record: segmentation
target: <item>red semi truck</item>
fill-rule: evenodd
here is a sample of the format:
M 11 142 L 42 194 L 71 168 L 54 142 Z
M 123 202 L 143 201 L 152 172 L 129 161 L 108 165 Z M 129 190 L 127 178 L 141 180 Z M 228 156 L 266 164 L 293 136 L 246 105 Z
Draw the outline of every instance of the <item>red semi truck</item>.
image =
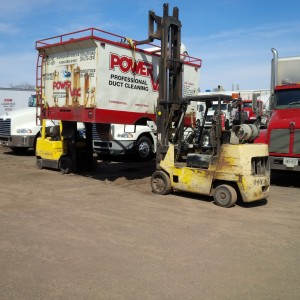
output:
M 263 101 L 261 100 L 256 100 L 256 107 L 253 107 L 253 100 L 243 100 L 243 110 L 247 115 L 247 121 L 246 119 L 245 123 L 255 123 L 259 126 L 260 126 L 262 117 L 263 115 Z
M 273 55 L 271 77 L 271 88 L 270 109 L 272 112 L 267 130 L 262 130 L 259 138 L 254 141 L 257 143 L 267 143 L 269 147 L 270 165 L 272 170 L 300 171 L 300 56 L 292 57 L 278 58 L 278 54 L 276 50 L 272 48 Z
M 259 128 L 262 127 L 266 127 L 266 119 L 264 115 L 263 101 L 261 100 L 242 100 L 241 103 L 241 107 L 243 114 L 243 123 L 250 124 L 256 124 Z M 237 109 L 233 122 L 233 124 L 238 124 L 240 115 L 239 109 Z

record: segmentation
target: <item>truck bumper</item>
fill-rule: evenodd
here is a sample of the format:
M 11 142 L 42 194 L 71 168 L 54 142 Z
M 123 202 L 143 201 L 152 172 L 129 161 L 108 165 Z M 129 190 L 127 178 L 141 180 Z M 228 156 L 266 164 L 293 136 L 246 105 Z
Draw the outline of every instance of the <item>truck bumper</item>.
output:
M 93 148 L 95 153 L 100 154 L 120 155 L 129 154 L 134 152 L 135 145 L 134 141 L 106 141 L 94 140 L 93 143 Z
M 35 136 L 0 136 L 0 145 L 4 146 L 5 147 L 11 147 L 9 148 L 16 147 L 24 147 L 33 148 L 34 146 L 34 144 Z
M 275 170 L 290 171 L 300 171 L 300 158 L 296 158 L 298 159 L 298 164 L 294 165 L 288 164 L 284 164 L 284 157 L 279 157 L 271 156 L 269 157 L 270 161 L 270 166 L 271 170 Z

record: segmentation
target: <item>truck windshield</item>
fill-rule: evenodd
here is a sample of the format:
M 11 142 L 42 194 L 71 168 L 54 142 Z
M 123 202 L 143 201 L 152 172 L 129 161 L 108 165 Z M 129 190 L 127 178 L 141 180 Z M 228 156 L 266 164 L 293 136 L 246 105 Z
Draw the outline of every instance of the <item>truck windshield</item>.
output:
M 214 104 L 213 106 L 209 108 L 210 111 L 214 111 L 217 110 L 218 106 L 218 104 Z M 221 110 L 227 110 L 227 104 L 221 104 Z
M 288 108 L 300 107 L 300 89 L 293 89 L 289 90 L 281 90 L 275 91 L 274 97 L 275 103 L 275 107 L 278 108 L 285 108 L 290 107 Z
M 244 102 L 243 105 L 244 108 L 252 108 L 252 102 Z
M 36 95 L 31 95 L 28 100 L 28 107 L 36 107 Z

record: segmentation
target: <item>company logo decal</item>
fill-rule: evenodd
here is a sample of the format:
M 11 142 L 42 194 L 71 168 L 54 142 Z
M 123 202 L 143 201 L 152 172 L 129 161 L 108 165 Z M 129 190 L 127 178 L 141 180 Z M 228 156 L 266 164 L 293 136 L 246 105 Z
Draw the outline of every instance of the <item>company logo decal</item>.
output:
M 142 77 L 147 77 L 150 79 L 151 85 L 153 91 L 158 91 L 159 85 L 158 80 L 159 79 L 155 80 L 154 75 L 154 68 L 152 64 L 148 62 L 142 61 L 141 60 L 137 61 L 133 60 L 133 58 L 124 55 L 120 56 L 114 53 L 110 53 L 110 57 L 109 66 L 110 70 L 114 70 L 119 69 L 122 73 L 130 75 L 130 74 L 135 75 Z M 148 91 L 147 81 L 144 79 L 139 79 L 135 77 L 117 75 L 112 73 L 110 76 L 109 85 L 113 85 L 115 86 L 128 88 Z

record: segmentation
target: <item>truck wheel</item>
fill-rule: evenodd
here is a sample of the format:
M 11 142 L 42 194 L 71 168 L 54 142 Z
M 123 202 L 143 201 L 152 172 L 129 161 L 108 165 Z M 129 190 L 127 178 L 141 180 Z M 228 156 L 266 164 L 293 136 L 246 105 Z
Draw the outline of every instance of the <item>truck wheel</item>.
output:
M 19 154 L 25 154 L 29 148 L 27 147 L 12 147 L 10 148 L 14 153 Z
M 38 169 L 42 169 L 43 168 L 42 159 L 41 158 L 37 158 L 36 161 L 36 166 Z
M 236 203 L 237 199 L 237 194 L 236 190 L 232 187 L 228 185 L 219 185 L 215 190 L 213 196 L 214 198 L 214 202 L 218 205 L 222 207 L 226 207 L 227 208 L 232 206 Z
M 144 160 L 150 159 L 152 155 L 152 144 L 149 138 L 145 136 L 142 136 L 142 137 L 138 139 L 136 148 L 139 159 Z
M 72 172 L 73 168 L 73 163 L 71 158 L 66 156 L 65 156 L 61 158 L 59 164 L 59 168 L 61 173 L 64 174 L 68 174 Z
M 169 194 L 171 191 L 171 182 L 169 177 L 165 172 L 161 171 L 155 171 L 152 175 L 151 179 L 151 183 L 152 191 L 157 194 L 164 195 Z

